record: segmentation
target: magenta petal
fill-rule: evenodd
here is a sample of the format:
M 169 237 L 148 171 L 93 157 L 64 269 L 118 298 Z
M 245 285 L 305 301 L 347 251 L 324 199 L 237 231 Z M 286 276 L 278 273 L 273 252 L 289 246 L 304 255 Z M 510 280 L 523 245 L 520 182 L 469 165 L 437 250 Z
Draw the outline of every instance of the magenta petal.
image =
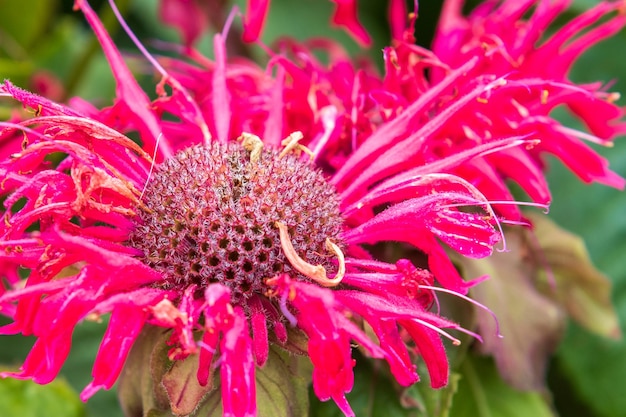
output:
M 493 246 L 500 240 L 500 236 L 494 232 L 493 226 L 487 222 L 473 214 L 455 210 L 450 210 L 442 209 L 434 216 L 428 222 L 430 230 L 445 243 L 458 252 L 466 256 L 474 258 L 482 258 L 490 255 L 493 250 Z
M 159 3 L 159 18 L 166 24 L 172 26 L 179 30 L 181 34 L 185 45 L 190 46 L 201 36 L 203 31 L 208 27 L 208 17 L 206 11 L 200 6 L 196 0 L 189 0 L 185 1 L 175 0 L 161 0 Z
M 261 302 L 257 297 L 253 297 L 249 300 L 249 304 L 251 312 L 251 319 L 250 319 L 253 335 L 253 339 L 254 351 L 258 367 L 259 366 L 263 366 L 267 360 L 269 353 L 269 347 L 267 323 L 267 318 Z
M 413 237 L 407 231 L 415 231 L 427 229 L 450 245 L 454 249 L 465 255 L 479 258 L 490 254 L 495 243 L 499 241 L 499 235 L 485 216 L 481 214 L 461 212 L 453 209 L 450 205 L 464 204 L 469 205 L 480 203 L 471 195 L 449 192 L 442 192 L 400 202 L 359 226 L 344 233 L 344 238 L 351 243 L 373 242 L 385 240 L 413 242 Z M 418 247 L 423 248 L 423 244 L 418 243 Z
M 69 353 L 71 344 L 71 329 L 69 332 L 65 331 L 60 331 L 50 335 L 37 339 L 24 363 L 21 367 L 19 372 L 4 372 L 0 373 L 0 377 L 30 378 L 34 381 L 40 384 L 46 384 L 52 381 L 58 374 L 63 364 Z
M 346 402 L 344 394 L 352 389 L 354 381 L 353 368 L 355 363 L 351 356 L 351 348 L 349 335 L 338 325 L 344 315 L 335 309 L 340 306 L 335 304 L 332 290 L 318 287 L 314 285 L 296 281 L 291 281 L 287 275 L 282 275 L 270 281 L 279 288 L 280 292 L 287 294 L 295 290 L 296 297 L 290 302 L 301 312 L 297 316 L 297 324 L 308 336 L 308 352 L 313 364 L 313 387 L 316 394 L 323 402 L 333 398 L 346 415 L 354 415 Z
M 365 46 L 369 46 L 372 42 L 368 33 L 358 20 L 358 16 L 356 0 L 333 0 L 336 4 L 336 8 L 332 18 L 332 22 L 337 25 L 344 27 L 358 42 Z
M 49 100 L 41 96 L 26 91 L 15 86 L 10 81 L 5 80 L 3 84 L 0 84 L 0 94 L 8 94 L 24 105 L 37 110 L 38 114 L 42 116 L 55 115 L 62 115 L 78 117 L 82 116 L 80 113 L 70 108 Z
M 123 60 L 121 55 L 98 17 L 91 8 L 86 0 L 75 0 L 75 7 L 82 10 L 87 20 L 92 27 L 108 59 L 117 83 L 117 102 L 122 107 L 119 112 L 120 116 L 130 118 L 142 132 L 142 139 L 147 142 L 146 147 L 154 148 L 158 138 L 162 133 L 157 117 L 151 110 L 150 100 L 146 94 L 140 87 Z M 172 155 L 172 151 L 169 147 L 167 140 L 161 140 L 158 151 L 167 157 Z
M 225 417 L 249 417 L 256 416 L 256 393 L 254 356 L 252 350 L 252 344 L 245 315 L 241 308 L 236 308 L 231 318 L 232 322 L 229 328 L 225 330 L 221 345 L 221 366 L 222 402 Z
M 419 377 L 416 371 L 416 366 L 412 364 L 408 351 L 404 342 L 400 336 L 396 320 L 378 320 L 372 316 L 365 316 L 366 321 L 372 326 L 377 337 L 386 354 L 385 357 L 390 367 L 391 372 L 399 383 L 404 386 L 408 386 L 418 381 Z
M 121 371 L 130 350 L 145 322 L 147 313 L 141 306 L 118 306 L 113 312 L 107 329 L 94 364 L 92 373 L 94 380 L 85 387 L 80 396 L 82 401 L 86 401 L 100 389 L 110 389 L 117 379 Z
M 216 34 L 213 43 L 215 52 L 216 60 L 215 70 L 213 74 L 212 82 L 213 88 L 213 95 L 212 102 L 214 129 L 215 135 L 218 141 L 225 143 L 228 141 L 231 116 L 231 105 L 230 94 L 227 87 L 226 80 L 226 47 L 224 37 L 220 34 Z
M 197 377 L 200 385 L 205 386 L 209 383 L 209 379 L 211 375 L 211 368 L 214 355 L 216 352 L 219 340 L 219 333 L 216 331 L 205 331 L 202 338 L 201 347 L 199 355 L 199 363 Z
M 439 334 L 433 330 L 427 328 L 409 320 L 401 320 L 400 324 L 408 331 L 416 345 L 418 351 L 422 357 L 427 367 L 430 376 L 431 386 L 434 388 L 440 388 L 447 385 L 449 377 L 449 365 L 445 349 L 443 343 Z
M 313 337 L 309 339 L 308 353 L 314 366 L 313 375 L 313 385 L 315 393 L 322 401 L 332 398 L 342 410 L 346 416 L 354 415 L 345 399 L 344 392 L 349 392 L 352 388 L 354 381 L 353 369 L 355 362 L 351 357 L 349 345 L 349 340 L 334 334 L 334 338 L 320 337 Z
M 244 27 L 243 40 L 246 42 L 256 42 L 262 31 L 270 4 L 270 0 L 247 0 L 247 5 L 246 12 L 244 16 Z

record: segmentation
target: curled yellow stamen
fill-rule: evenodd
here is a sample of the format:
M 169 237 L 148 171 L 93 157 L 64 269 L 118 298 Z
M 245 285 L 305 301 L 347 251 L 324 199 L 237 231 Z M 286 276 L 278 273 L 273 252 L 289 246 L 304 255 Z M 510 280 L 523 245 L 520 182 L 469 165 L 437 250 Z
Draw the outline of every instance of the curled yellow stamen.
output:
M 313 265 L 307 262 L 298 255 L 294 248 L 290 238 L 287 226 L 282 223 L 277 221 L 274 225 L 278 228 L 282 247 L 286 257 L 294 268 L 299 272 L 325 287 L 333 287 L 339 284 L 345 275 L 345 258 L 340 248 L 327 238 L 326 241 L 326 248 L 337 255 L 339 264 L 339 270 L 334 278 L 328 278 L 325 268 L 321 265 Z
M 337 245 L 328 238 L 326 238 L 325 244 L 328 251 L 333 252 L 337 256 L 338 260 L 339 268 L 335 277 L 331 280 L 336 285 L 340 283 L 344 276 L 346 271 L 345 264 L 345 258 L 343 253 L 338 245 Z
M 309 155 L 311 162 L 314 158 L 314 153 L 304 145 L 299 144 L 299 141 L 303 139 L 303 134 L 299 131 L 295 131 L 286 138 L 282 140 L 281 144 L 284 148 L 279 155 L 279 160 L 288 154 L 293 151 L 297 154 L 303 152 Z
M 257 162 L 260 158 L 261 152 L 264 146 L 262 140 L 257 136 L 251 133 L 243 132 L 237 139 L 238 141 L 242 141 L 242 145 L 244 149 L 250 152 L 250 162 Z

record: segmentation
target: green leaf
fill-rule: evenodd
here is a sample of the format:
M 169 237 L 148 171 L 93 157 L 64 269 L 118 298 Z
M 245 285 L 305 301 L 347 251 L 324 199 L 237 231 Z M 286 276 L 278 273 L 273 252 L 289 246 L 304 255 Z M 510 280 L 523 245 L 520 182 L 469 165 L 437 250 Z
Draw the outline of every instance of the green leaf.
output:
M 449 416 L 459 417 L 555 417 L 549 405 L 542 395 L 536 392 L 527 392 L 515 390 L 501 379 L 492 360 L 488 358 L 480 358 L 469 355 L 465 360 L 460 368 L 461 376 Z
M 91 380 L 91 369 L 104 332 L 106 321 L 102 323 L 86 322 L 79 325 L 74 332 L 72 349 L 62 370 L 62 378 L 67 380 L 74 390 L 81 391 Z M 35 338 L 17 335 L 13 336 L 2 336 L 0 344 L 0 362 L 17 366 L 22 363 L 33 343 Z M 116 417 L 121 415 L 120 407 L 114 391 L 100 391 L 85 404 L 88 417 Z M 6 318 L 0 316 L 0 326 L 9 322 Z M 54 386 L 54 384 L 40 387 L 44 389 Z M 7 416 L 7 414 L 0 412 L 0 416 Z M 47 413 L 40 415 L 47 417 Z
M 0 73 L 3 79 L 19 79 L 27 77 L 33 71 L 34 67 L 32 63 L 28 61 L 16 61 L 12 59 L 8 59 L 0 58 Z
M 577 13 L 577 14 L 582 13 L 597 5 L 600 2 L 597 0 L 573 0 L 572 4 L 571 5 L 571 11 L 573 11 Z
M 11 378 L 0 379 L 0 415 L 14 417 L 39 417 L 48 416 L 81 417 L 86 416 L 85 406 L 80 400 L 77 395 L 64 380 L 58 379 L 47 385 L 40 385 L 28 380 L 19 380 Z
M 53 15 L 52 13 L 56 6 L 57 1 L 53 0 L 23 0 L 19 1 L 7 0 L 0 0 L 0 29 L 1 27 L 0 38 L 3 40 L 0 46 L 9 56 L 15 59 L 25 58 L 27 52 L 39 38 L 43 36 Z

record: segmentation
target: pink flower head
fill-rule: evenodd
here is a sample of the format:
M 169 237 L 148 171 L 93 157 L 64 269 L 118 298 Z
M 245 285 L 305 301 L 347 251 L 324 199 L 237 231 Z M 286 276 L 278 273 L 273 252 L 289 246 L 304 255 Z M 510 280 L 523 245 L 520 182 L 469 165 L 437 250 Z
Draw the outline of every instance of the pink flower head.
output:
M 76 7 L 82 10 L 102 45 L 118 84 L 114 105 L 100 110 L 78 100 L 65 107 L 4 82 L 0 92 L 35 110 L 34 118 L 4 124 L 0 173 L 0 195 L 6 196 L 0 224 L 0 272 L 10 285 L 0 293 L 0 311 L 13 320 L 0 333 L 34 335 L 37 340 L 20 370 L 2 374 L 46 383 L 55 378 L 70 351 L 72 331 L 80 321 L 110 313 L 111 317 L 92 371 L 93 380 L 80 395 L 84 400 L 115 383 L 132 346 L 146 324 L 170 329 L 170 360 L 198 359 L 197 383 L 207 387 L 219 367 L 224 416 L 256 415 L 255 371 L 269 359 L 270 339 L 286 349 L 294 331 L 307 335 L 306 351 L 313 365 L 313 388 L 320 400 L 334 400 L 346 416 L 354 415 L 344 395 L 353 387 L 352 342 L 359 343 L 370 356 L 386 360 L 399 384 L 410 385 L 418 380 L 414 356 L 424 359 L 433 388 L 447 384 L 448 364 L 441 335 L 458 342 L 446 329 L 464 330 L 432 311 L 435 281 L 460 296 L 483 277 L 469 283 L 461 279 L 443 246 L 470 257 L 487 257 L 500 239 L 497 215 L 482 192 L 506 200 L 509 193 L 492 191 L 503 179 L 491 164 L 520 150 L 524 163 L 537 164 L 533 148 L 545 143 L 540 131 L 521 131 L 498 116 L 500 108 L 479 107 L 492 100 L 506 101 L 509 95 L 551 87 L 555 95 L 578 94 L 597 101 L 600 93 L 548 78 L 509 82 L 509 74 L 494 73 L 481 64 L 489 53 L 483 51 L 457 67 L 403 41 L 385 51 L 386 75 L 379 78 L 369 65 L 357 66 L 334 44 L 320 40 L 301 45 L 286 40 L 271 54 L 267 69 L 243 60 L 226 60 L 225 33 L 214 37 L 215 57 L 212 61 L 186 47 L 187 61 L 149 59 L 162 77 L 154 102 L 140 89 L 88 2 L 77 0 Z M 402 242 L 425 253 L 428 265 L 380 258 L 370 246 L 387 241 Z M 324 65 L 315 59 L 311 49 L 327 51 L 330 64 Z M 361 329 L 364 322 L 372 328 L 376 341 Z M 21 281 L 17 267 L 28 269 L 28 278 Z M 136 132 L 141 146 L 124 135 Z

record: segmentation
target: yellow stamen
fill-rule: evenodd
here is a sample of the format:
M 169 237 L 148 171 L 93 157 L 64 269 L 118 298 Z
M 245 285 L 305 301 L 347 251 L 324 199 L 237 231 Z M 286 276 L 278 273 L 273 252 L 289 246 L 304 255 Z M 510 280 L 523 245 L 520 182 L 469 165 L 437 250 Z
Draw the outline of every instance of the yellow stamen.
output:
M 254 163 L 259 160 L 264 145 L 261 139 L 257 136 L 251 133 L 243 132 L 237 139 L 238 141 L 242 141 L 242 145 L 244 149 L 250 152 L 250 162 Z
M 298 255 L 294 248 L 290 238 L 287 226 L 282 223 L 277 221 L 274 225 L 278 228 L 282 247 L 287 258 L 293 267 L 299 272 L 325 287 L 333 287 L 339 284 L 345 275 L 345 259 L 343 254 L 339 247 L 328 239 L 326 241 L 326 248 L 337 255 L 339 263 L 339 270 L 335 277 L 331 279 L 327 276 L 325 268 L 321 265 L 313 265 L 307 262 Z
M 302 152 L 304 152 L 309 155 L 311 162 L 314 158 L 314 155 L 312 151 L 305 146 L 298 143 L 305 136 L 299 131 L 295 131 L 286 138 L 282 140 L 281 144 L 285 147 L 280 153 L 278 158 L 281 159 L 292 151 L 298 155 Z
M 343 253 L 338 245 L 337 245 L 328 238 L 326 238 L 325 244 L 328 251 L 333 252 L 337 256 L 339 265 L 339 269 L 335 277 L 329 281 L 335 282 L 339 284 L 343 278 L 346 270 L 345 265 L 345 258 Z

